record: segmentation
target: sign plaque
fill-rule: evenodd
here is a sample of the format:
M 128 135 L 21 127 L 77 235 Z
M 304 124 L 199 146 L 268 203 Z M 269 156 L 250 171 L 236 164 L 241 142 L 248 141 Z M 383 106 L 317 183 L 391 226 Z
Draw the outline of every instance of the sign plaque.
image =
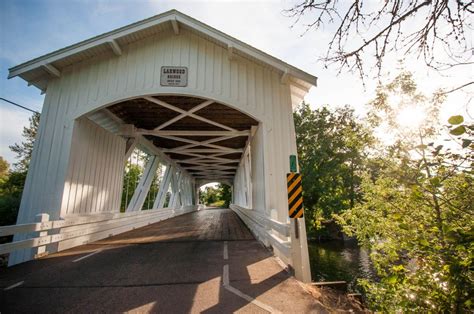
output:
M 289 157 L 290 163 L 290 172 L 297 172 L 297 162 L 296 155 L 290 155 L 290 159 Z
M 293 172 L 287 174 L 287 184 L 288 198 L 288 202 L 289 218 L 299 218 L 303 217 L 304 211 L 303 206 L 302 187 L 302 183 L 301 174 Z
M 188 67 L 166 66 L 161 67 L 160 84 L 161 86 L 182 87 L 186 87 L 188 83 Z

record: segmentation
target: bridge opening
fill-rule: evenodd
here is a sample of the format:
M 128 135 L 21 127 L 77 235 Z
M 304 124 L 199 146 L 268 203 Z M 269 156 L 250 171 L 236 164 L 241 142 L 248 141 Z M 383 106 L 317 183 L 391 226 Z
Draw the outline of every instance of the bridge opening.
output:
M 250 150 L 251 139 L 257 128 L 259 122 L 245 113 L 213 100 L 196 97 L 173 95 L 156 95 L 136 98 L 118 102 L 85 116 L 91 121 L 112 133 L 126 139 L 126 157 L 121 186 L 121 211 L 126 212 L 146 209 L 175 207 L 198 204 L 199 196 L 199 187 L 210 182 L 221 182 L 232 186 L 240 163 L 244 163 L 242 178 L 244 184 L 249 185 L 251 179 Z M 90 128 L 87 124 L 75 123 L 75 135 L 80 137 L 81 128 Z M 247 204 L 250 204 L 250 191 L 245 191 L 243 195 Z M 226 206 L 231 202 L 225 201 Z M 230 190 L 227 186 L 226 193 Z M 87 144 L 95 145 L 95 142 Z
M 137 187 L 145 171 L 147 162 L 150 160 L 151 156 L 136 147 L 130 155 L 130 157 L 126 160 L 123 173 L 122 192 L 120 211 L 125 212 L 131 201 L 133 194 Z M 152 209 L 156 198 L 163 181 L 164 174 L 166 170 L 166 165 L 162 163 L 159 163 L 156 170 L 151 174 L 153 177 L 149 190 L 146 196 L 145 201 L 141 209 L 142 210 Z M 171 191 L 167 191 L 164 207 L 167 207 Z
M 202 204 L 206 206 L 222 208 L 229 208 L 232 201 L 232 185 L 226 183 L 212 182 L 203 185 L 199 189 L 199 200 L 200 204 Z

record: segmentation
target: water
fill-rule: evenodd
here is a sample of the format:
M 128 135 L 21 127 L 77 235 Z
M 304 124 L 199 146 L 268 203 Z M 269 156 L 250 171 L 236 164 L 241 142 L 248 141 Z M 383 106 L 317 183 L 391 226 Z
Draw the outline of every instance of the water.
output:
M 346 281 L 348 284 L 348 290 L 352 292 L 361 292 L 357 285 L 357 278 L 374 278 L 375 274 L 369 256 L 369 252 L 365 249 L 359 247 L 355 241 L 343 242 L 345 241 L 329 241 L 325 242 L 310 242 L 308 245 L 310 258 L 312 277 L 313 281 Z

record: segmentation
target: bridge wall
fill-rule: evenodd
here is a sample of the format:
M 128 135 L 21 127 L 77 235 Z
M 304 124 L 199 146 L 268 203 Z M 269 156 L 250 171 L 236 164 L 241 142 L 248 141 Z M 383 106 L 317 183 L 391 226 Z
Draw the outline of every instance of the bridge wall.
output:
M 61 211 L 60 215 L 109 212 L 119 212 L 122 188 L 125 150 L 125 140 L 109 132 L 84 117 L 74 123 L 71 151 L 69 158 L 69 165 L 65 181 Z

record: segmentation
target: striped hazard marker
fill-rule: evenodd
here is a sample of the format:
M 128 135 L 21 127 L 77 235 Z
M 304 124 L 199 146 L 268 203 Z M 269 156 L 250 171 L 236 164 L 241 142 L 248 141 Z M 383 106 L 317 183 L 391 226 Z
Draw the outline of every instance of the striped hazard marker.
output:
M 302 189 L 301 174 L 293 172 L 287 174 L 287 182 L 288 200 L 289 218 L 299 218 L 303 217 L 303 204 Z

